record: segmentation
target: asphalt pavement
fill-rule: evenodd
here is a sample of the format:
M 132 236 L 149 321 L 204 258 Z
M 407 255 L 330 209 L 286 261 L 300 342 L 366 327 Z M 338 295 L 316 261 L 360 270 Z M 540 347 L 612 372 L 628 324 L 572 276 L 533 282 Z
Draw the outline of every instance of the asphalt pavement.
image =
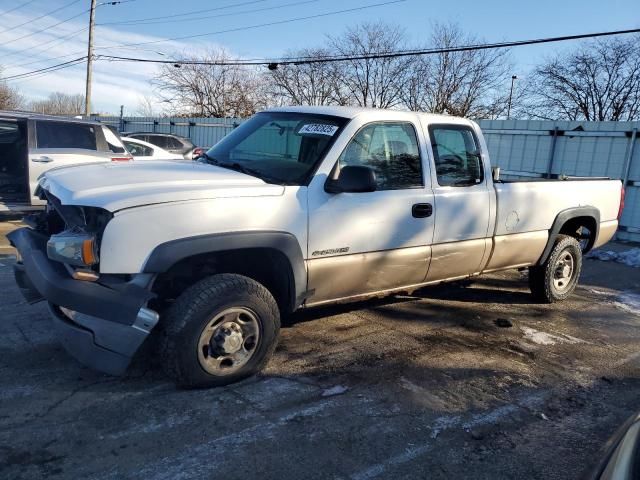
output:
M 480 479 L 521 478 L 576 479 L 596 458 L 604 442 L 628 416 L 640 409 L 640 269 L 613 263 L 586 259 L 580 287 L 568 301 L 552 305 L 536 304 L 528 293 L 525 275 L 514 271 L 482 277 L 471 283 L 426 288 L 411 295 L 297 313 L 285 326 L 275 355 L 263 375 L 223 389 L 179 391 L 159 371 L 148 353 L 142 355 L 123 379 L 92 372 L 69 357 L 55 341 L 45 305 L 26 306 L 14 284 L 10 257 L 0 257 L 0 478 L 15 479 L 53 478 L 138 479 L 282 479 L 469 478 Z

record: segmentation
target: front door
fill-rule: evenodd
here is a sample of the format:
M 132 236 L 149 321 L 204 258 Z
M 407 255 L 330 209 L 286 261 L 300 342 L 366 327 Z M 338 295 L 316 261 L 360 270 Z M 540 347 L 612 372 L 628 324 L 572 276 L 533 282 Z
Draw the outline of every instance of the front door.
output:
M 317 175 L 309 186 L 309 228 L 308 261 L 309 289 L 313 293 L 306 304 L 313 304 L 418 284 L 424 281 L 430 257 L 430 246 L 434 224 L 430 209 L 433 203 L 433 194 L 425 178 L 430 178 L 423 161 L 425 153 L 421 148 L 420 130 L 410 121 L 368 123 L 360 128 L 353 136 L 338 158 L 332 174 L 336 175 L 344 165 L 366 165 L 375 169 L 377 180 L 376 192 L 328 194 L 324 189 L 325 178 Z
M 464 124 L 432 124 L 428 127 L 434 171 L 432 182 L 435 199 L 435 229 L 432 250 L 432 259 L 426 281 L 434 281 L 462 277 L 480 272 L 490 252 L 490 224 L 492 200 L 477 137 L 471 126 Z

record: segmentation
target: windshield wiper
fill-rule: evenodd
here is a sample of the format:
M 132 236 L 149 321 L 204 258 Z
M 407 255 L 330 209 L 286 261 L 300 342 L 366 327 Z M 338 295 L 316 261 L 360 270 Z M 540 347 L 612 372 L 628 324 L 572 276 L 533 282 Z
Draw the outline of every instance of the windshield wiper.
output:
M 208 163 L 216 165 L 220 165 L 220 162 L 214 158 L 207 154 L 209 153 L 205 152 L 201 155 L 204 157 L 205 157 Z
M 281 180 L 265 175 L 262 171 L 248 167 L 244 166 L 237 162 L 220 162 L 212 159 L 214 165 L 218 166 L 243 173 L 260 179 L 267 183 L 271 183 L 275 184 L 284 185 L 284 184 Z

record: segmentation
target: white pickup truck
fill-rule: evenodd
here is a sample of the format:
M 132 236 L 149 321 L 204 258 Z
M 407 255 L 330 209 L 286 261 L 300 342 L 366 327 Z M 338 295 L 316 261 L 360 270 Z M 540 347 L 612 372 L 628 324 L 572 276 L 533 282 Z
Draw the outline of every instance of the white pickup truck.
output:
M 61 339 L 67 350 L 85 364 L 112 374 L 121 374 L 150 332 L 157 333 L 157 346 L 166 372 L 181 386 L 226 385 L 262 369 L 276 346 L 281 316 L 302 308 L 414 290 L 428 285 L 500 270 L 528 267 L 532 294 L 541 301 L 552 302 L 566 298 L 574 290 L 580 273 L 583 252 L 609 241 L 615 233 L 623 201 L 622 182 L 603 179 L 550 180 L 505 182 L 493 178 L 483 134 L 476 123 L 465 119 L 408 112 L 334 107 L 294 107 L 269 110 L 253 116 L 207 152 L 206 162 L 142 162 L 127 164 L 97 164 L 50 171 L 41 179 L 39 193 L 48 203 L 47 211 L 31 219 L 31 227 L 15 231 L 8 237 L 20 253 L 15 268 L 17 282 L 29 302 L 47 300 Z

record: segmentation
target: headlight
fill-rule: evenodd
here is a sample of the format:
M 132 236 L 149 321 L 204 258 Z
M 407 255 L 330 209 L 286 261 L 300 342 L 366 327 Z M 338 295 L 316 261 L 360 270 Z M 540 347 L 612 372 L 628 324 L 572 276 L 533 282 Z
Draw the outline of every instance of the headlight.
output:
M 80 233 L 75 233 L 67 231 L 51 236 L 47 244 L 47 254 L 50 259 L 77 266 L 88 266 L 96 264 L 98 260 L 97 244 L 95 235 Z

